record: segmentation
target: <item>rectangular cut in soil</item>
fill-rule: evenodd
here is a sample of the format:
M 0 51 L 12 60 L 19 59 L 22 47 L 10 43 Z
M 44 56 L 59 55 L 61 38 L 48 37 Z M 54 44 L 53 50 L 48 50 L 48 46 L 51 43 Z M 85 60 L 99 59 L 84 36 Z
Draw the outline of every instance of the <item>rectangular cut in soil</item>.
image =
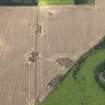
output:
M 56 61 L 62 66 L 66 66 L 64 67 L 69 68 L 72 64 L 73 63 L 72 60 L 67 57 L 63 58 L 58 58 Z

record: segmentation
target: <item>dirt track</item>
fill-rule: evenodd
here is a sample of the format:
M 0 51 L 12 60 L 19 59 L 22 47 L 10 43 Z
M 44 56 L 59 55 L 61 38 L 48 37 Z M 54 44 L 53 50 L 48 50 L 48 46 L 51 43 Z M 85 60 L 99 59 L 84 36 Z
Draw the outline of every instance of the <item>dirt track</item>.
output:
M 68 57 L 74 61 L 90 48 L 96 44 L 105 34 L 105 12 L 103 8 L 102 9 L 102 4 L 99 4 L 94 7 L 88 6 L 81 7 L 81 6 L 76 7 L 74 6 L 47 6 L 39 7 L 39 14 L 38 23 L 43 26 L 42 27 L 42 33 L 37 36 L 38 40 L 37 41 L 37 46 L 39 53 L 37 64 L 37 95 L 40 95 L 39 94 L 47 84 L 61 69 L 62 71 L 62 67 L 56 62 L 57 58 Z M 34 63 L 30 64 L 31 63 L 28 63 L 26 58 L 29 52 L 34 48 L 35 48 L 36 34 L 35 34 L 37 22 L 38 9 L 34 7 L 0 7 L 0 105 L 29 105 L 29 98 L 30 96 L 33 100 L 35 92 L 34 87 L 34 73 L 35 67 Z M 97 4 L 98 4 L 98 0 L 97 0 Z

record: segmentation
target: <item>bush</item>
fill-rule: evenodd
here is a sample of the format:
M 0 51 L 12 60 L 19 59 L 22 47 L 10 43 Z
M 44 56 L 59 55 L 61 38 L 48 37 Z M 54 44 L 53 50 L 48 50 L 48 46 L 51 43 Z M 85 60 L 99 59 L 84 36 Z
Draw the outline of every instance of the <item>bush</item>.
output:
M 104 49 L 105 47 L 105 36 L 104 36 L 97 45 L 96 45 L 88 51 L 82 56 L 79 58 L 73 67 L 74 68 L 71 68 L 70 70 L 71 72 L 71 69 L 73 69 L 73 74 L 72 75 L 75 80 L 77 79 L 76 75 L 77 75 L 80 69 L 81 65 L 87 58 L 89 56 L 92 54 L 96 53 L 96 50 Z M 97 72 L 101 72 L 100 71 L 96 71 L 96 75 L 100 74 Z M 101 67 L 100 65 L 100 69 L 101 71 L 103 66 Z M 104 76 L 105 78 L 105 73 L 103 74 Z M 95 68 L 98 69 L 99 69 L 99 67 Z M 104 68 L 105 70 L 105 67 Z M 96 79 L 97 79 L 97 78 L 96 77 Z
M 35 5 L 37 2 L 37 0 L 0 0 L 0 5 Z
M 93 4 L 95 1 L 96 0 L 75 0 L 75 4 Z
M 104 89 L 105 89 L 105 61 L 102 62 L 98 65 L 97 66 L 95 69 L 95 78 L 98 84 Z

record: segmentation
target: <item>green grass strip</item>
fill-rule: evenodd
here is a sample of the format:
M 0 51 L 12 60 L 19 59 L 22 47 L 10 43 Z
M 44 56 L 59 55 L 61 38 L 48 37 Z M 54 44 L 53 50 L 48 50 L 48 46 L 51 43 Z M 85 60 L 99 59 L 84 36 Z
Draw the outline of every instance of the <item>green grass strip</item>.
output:
M 104 60 L 105 60 L 105 49 L 101 49 L 96 51 L 94 51 L 96 52 L 88 56 L 86 60 L 81 64 L 80 69 L 80 70 L 77 75 L 77 79 L 75 80 L 73 77 L 72 73 L 69 73 L 65 79 L 60 86 L 57 87 L 59 88 L 57 88 L 52 92 L 51 93 L 40 105 L 104 105 L 105 103 L 105 93 L 104 91 L 99 85 L 96 81 L 94 75 L 94 69 L 98 64 Z
M 39 0 L 39 3 L 37 4 L 42 5 L 65 5 L 74 4 L 74 0 Z

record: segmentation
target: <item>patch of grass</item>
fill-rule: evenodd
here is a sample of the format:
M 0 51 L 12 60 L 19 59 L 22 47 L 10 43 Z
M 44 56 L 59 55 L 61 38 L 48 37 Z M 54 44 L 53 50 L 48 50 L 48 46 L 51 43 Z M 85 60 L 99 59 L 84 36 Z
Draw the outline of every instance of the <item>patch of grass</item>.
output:
M 94 0 L 39 0 L 39 3 L 37 4 L 42 5 L 63 5 L 76 4 L 92 4 L 96 1 Z
M 69 73 L 60 86 L 52 92 L 51 93 L 40 105 L 104 105 L 105 103 L 105 92 L 99 85 L 96 81 L 94 75 L 94 70 L 97 65 L 101 62 L 105 60 L 105 49 L 98 49 L 100 50 L 96 50 L 95 53 L 90 54 L 85 61 L 81 63 L 80 69 L 78 73 L 77 75 L 76 73 L 76 81 L 73 77 L 73 72 Z
M 42 5 L 59 5 L 60 4 L 61 5 L 74 4 L 74 0 L 39 0 L 39 3 L 37 4 Z

